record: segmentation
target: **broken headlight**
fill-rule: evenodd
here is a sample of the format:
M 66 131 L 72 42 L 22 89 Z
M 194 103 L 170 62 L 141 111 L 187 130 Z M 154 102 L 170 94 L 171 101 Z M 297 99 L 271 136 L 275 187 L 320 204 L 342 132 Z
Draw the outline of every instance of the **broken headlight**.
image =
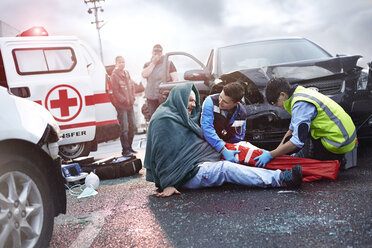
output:
M 368 71 L 367 69 L 363 69 L 360 74 L 359 78 L 357 82 L 357 90 L 365 90 L 367 89 L 368 79 Z
M 60 130 L 58 126 L 56 127 L 49 124 L 48 124 L 41 138 L 38 143 L 38 144 L 40 147 L 47 143 L 53 143 L 57 142 L 60 138 L 61 137 Z

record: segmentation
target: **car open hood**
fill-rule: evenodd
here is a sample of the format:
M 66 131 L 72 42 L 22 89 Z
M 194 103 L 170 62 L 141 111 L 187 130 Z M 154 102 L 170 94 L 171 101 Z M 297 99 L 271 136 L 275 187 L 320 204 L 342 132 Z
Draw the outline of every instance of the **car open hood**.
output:
M 235 71 L 221 75 L 221 79 L 225 81 L 233 81 L 238 80 L 254 82 L 259 88 L 265 87 L 267 82 L 272 78 L 285 77 L 291 84 L 314 79 L 321 78 L 337 77 L 347 73 L 357 67 L 357 61 L 363 56 L 357 55 L 352 56 L 346 56 L 327 59 L 311 60 L 287 63 L 258 68 Z
M 238 80 L 248 83 L 251 87 L 249 91 L 255 94 L 260 94 L 260 98 L 254 95 L 244 98 L 245 102 L 245 107 L 248 113 L 247 120 L 247 137 L 250 142 L 259 142 L 256 144 L 264 145 L 262 141 L 267 140 L 279 142 L 284 135 L 283 130 L 287 130 L 289 125 L 290 117 L 288 112 L 270 104 L 266 100 L 260 101 L 252 101 L 249 99 L 264 99 L 264 91 L 268 80 L 273 78 L 284 77 L 292 84 L 304 85 L 306 87 L 318 87 L 324 82 L 327 87 L 334 82 L 342 81 L 357 68 L 356 63 L 361 56 L 357 55 L 355 56 L 346 56 L 327 59 L 306 61 L 297 62 L 282 64 L 259 68 L 236 71 L 222 75 L 221 80 L 229 82 Z

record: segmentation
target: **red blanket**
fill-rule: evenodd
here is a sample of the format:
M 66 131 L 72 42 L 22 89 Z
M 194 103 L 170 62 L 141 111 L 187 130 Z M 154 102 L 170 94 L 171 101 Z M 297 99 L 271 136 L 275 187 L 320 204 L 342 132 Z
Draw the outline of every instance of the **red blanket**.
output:
M 302 165 L 303 182 L 307 182 L 319 180 L 325 178 L 332 180 L 336 180 L 337 178 L 340 162 L 337 160 L 327 161 L 323 161 L 312 159 L 295 157 L 287 155 L 283 155 L 275 158 L 268 163 L 264 168 L 274 170 L 279 169 L 283 171 L 289 169 L 298 164 Z M 262 150 L 254 146 L 248 142 L 241 142 L 234 144 L 226 143 L 226 148 L 230 150 L 237 150 L 242 151 L 236 155 L 240 163 L 245 165 L 254 166 L 256 162 L 252 159 L 262 154 Z

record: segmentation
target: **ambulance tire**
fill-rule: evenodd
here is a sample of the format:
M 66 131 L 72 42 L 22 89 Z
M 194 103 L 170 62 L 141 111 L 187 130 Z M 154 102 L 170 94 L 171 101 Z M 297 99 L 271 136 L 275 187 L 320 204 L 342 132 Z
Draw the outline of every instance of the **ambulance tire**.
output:
M 37 159 L 33 159 L 33 157 L 22 154 L 8 153 L 0 153 L 1 157 L 0 164 L 0 196 L 8 202 L 7 207 L 0 203 L 1 211 L 8 211 L 7 217 L 8 221 L 0 227 L 0 235 L 2 236 L 7 229 L 9 232 L 1 242 L 3 242 L 4 247 L 22 247 L 26 245 L 28 247 L 48 247 L 53 232 L 54 218 L 54 211 L 53 196 L 47 181 L 47 175 L 42 172 L 44 165 L 41 166 L 36 163 Z M 14 235 L 20 234 L 19 240 L 14 243 Z M 25 229 L 20 227 L 21 224 L 31 227 Z
M 59 154 L 64 160 L 68 160 L 77 158 L 79 157 L 88 156 L 91 150 L 91 146 L 89 142 L 83 142 L 85 143 L 80 143 L 65 145 L 60 146 L 59 149 Z

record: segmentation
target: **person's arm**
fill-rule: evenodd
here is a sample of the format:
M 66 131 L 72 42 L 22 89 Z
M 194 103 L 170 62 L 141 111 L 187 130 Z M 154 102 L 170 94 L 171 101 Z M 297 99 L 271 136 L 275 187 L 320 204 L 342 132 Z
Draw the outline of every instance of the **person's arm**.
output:
M 125 100 L 125 98 L 121 92 L 120 80 L 116 74 L 113 74 L 110 79 L 111 81 L 113 96 L 114 94 L 115 99 L 121 103 L 123 103 Z
M 146 63 L 143 69 L 141 74 L 142 76 L 143 77 L 147 79 L 151 74 L 153 71 L 155 67 L 159 62 L 161 58 L 161 56 L 158 55 L 152 56 L 151 60 L 147 65 Z
M 294 104 L 292 111 L 292 116 L 290 126 L 290 128 L 284 137 L 280 145 L 274 150 L 269 153 L 274 157 L 290 153 L 294 151 L 299 148 L 302 148 L 307 138 L 308 134 L 310 130 L 310 126 L 312 119 L 317 115 L 316 107 L 312 104 L 308 102 L 303 101 L 299 101 Z M 288 142 L 284 143 L 284 141 L 289 135 L 293 135 Z
M 175 189 L 182 179 L 175 180 L 174 172 L 176 173 L 177 167 L 183 165 L 174 163 L 173 156 L 169 156 L 169 154 L 176 154 L 179 152 L 174 145 L 174 138 L 168 133 L 176 133 L 176 125 L 170 125 L 168 117 L 162 119 L 158 119 L 150 124 L 151 125 L 152 135 L 148 138 L 151 145 L 151 153 L 153 157 L 147 159 L 151 159 L 151 170 L 158 183 L 160 187 L 163 191 L 160 196 L 168 196 L 174 194 L 179 194 L 175 191 L 171 190 L 171 187 Z M 156 132 L 156 135 L 153 133 Z
M 147 79 L 151 74 L 156 65 L 155 63 L 151 62 L 147 65 L 145 65 L 143 69 L 141 74 L 142 76 L 143 77 Z
M 287 131 L 282 140 L 278 146 L 282 145 L 283 143 L 284 145 L 284 142 L 288 136 L 292 135 L 293 131 L 291 129 Z
M 278 146 L 277 148 L 270 152 L 270 156 L 271 155 L 273 159 L 274 158 L 278 156 L 290 153 L 296 150 L 298 147 L 295 145 L 289 140 L 289 141 L 285 143 Z
M 238 159 L 234 155 L 241 152 L 240 151 L 236 151 L 228 150 L 225 146 L 226 142 L 221 139 L 217 134 L 213 124 L 214 120 L 213 109 L 214 108 L 213 103 L 211 97 L 207 97 L 203 104 L 202 110 L 201 125 L 204 137 L 207 141 L 215 150 L 223 155 L 224 159 L 233 162 L 238 163 Z
M 289 129 L 278 147 L 272 151 L 269 152 L 264 150 L 262 155 L 258 156 L 253 160 L 257 161 L 256 165 L 259 166 L 263 165 L 263 167 L 270 161 L 274 158 L 281 155 L 288 154 L 293 152 L 297 149 L 303 147 L 310 129 L 311 120 L 314 119 L 317 113 L 315 106 L 313 104 L 303 101 L 299 101 L 294 104 L 292 111 L 292 116 L 291 121 L 290 128 L 293 128 L 293 131 Z M 292 135 L 291 139 L 288 142 L 284 143 L 284 141 L 288 135 Z
M 213 102 L 210 96 L 208 96 L 205 100 L 202 107 L 201 122 L 201 126 L 203 133 L 204 137 L 207 141 L 217 152 L 221 152 L 225 145 L 226 144 L 217 134 L 213 124 L 214 120 L 213 107 L 214 107 Z

